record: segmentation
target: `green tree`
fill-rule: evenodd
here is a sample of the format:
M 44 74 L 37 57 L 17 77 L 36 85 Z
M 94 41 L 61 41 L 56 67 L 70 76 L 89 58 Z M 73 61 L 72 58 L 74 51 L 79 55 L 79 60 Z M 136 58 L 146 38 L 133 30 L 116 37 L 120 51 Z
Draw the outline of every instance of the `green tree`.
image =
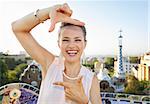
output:
M 10 69 L 14 69 L 16 65 L 15 63 L 15 59 L 13 58 L 5 58 L 5 62 L 7 65 L 9 70 Z
M 104 62 L 105 66 L 108 70 L 113 69 L 114 65 L 114 58 L 112 57 L 106 57 L 105 60 L 105 64 Z
M 17 72 L 16 74 L 16 71 L 12 70 L 9 70 L 8 73 L 8 79 L 9 83 L 12 83 L 20 81 L 19 80 L 16 76 Z
M 114 76 L 114 69 L 109 69 L 111 70 L 107 70 L 109 71 L 108 74 L 111 78 L 112 77 Z
M 15 75 L 19 78 L 21 73 L 23 73 L 24 69 L 27 68 L 28 65 L 24 63 L 17 65 L 14 70 L 14 72 L 15 70 L 17 74 Z
M 125 91 L 126 93 L 135 94 L 143 94 L 141 90 L 139 90 L 140 88 L 140 81 L 137 80 L 134 76 L 130 75 L 128 75 L 127 78 L 127 83 L 125 87 Z
M 139 61 L 140 61 L 138 57 L 130 56 L 129 59 L 130 59 L 130 63 L 139 63 Z
M 13 69 L 15 70 L 9 70 L 8 73 L 9 83 L 18 82 L 19 82 L 19 79 L 21 74 L 27 66 L 28 65 L 23 63 L 18 65 Z
M 141 94 L 149 94 L 150 88 L 150 81 L 140 81 L 139 92 L 140 90 Z
M 25 63 L 27 62 L 20 59 L 19 58 L 16 62 L 15 60 L 15 65 L 19 65 L 20 64 Z
M 8 83 L 8 67 L 1 59 L 0 62 L 0 86 L 4 85 L 4 84 Z

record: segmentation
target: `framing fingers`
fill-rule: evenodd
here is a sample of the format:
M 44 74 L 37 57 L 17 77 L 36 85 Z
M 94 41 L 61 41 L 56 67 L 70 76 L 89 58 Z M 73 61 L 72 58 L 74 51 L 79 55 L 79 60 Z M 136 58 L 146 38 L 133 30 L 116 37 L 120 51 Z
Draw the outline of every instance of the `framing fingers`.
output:
M 71 17 L 66 17 L 64 22 L 70 23 L 75 25 L 84 26 L 85 24 L 85 23 L 75 19 L 69 18 Z
M 52 84 L 55 84 L 53 85 L 63 86 L 65 88 L 69 88 L 67 89 L 71 88 L 71 85 L 69 83 L 65 82 L 56 82 Z
M 61 6 L 63 7 L 58 8 L 56 11 L 64 14 L 70 17 L 72 14 L 72 10 L 69 8 L 65 6 Z

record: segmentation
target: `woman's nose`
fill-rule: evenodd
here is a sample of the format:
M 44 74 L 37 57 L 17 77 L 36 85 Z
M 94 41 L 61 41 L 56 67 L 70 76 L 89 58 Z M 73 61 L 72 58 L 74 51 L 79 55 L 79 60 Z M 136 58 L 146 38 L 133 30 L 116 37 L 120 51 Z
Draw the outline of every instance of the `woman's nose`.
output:
M 68 47 L 75 47 L 76 46 L 74 41 L 70 41 L 68 45 Z

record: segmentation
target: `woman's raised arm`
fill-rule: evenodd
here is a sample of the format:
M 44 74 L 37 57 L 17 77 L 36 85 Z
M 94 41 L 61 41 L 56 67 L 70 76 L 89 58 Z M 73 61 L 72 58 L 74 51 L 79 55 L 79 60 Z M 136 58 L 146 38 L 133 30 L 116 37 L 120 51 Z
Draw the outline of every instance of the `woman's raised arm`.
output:
M 46 71 L 48 64 L 51 64 L 54 59 L 54 55 L 53 54 L 49 52 L 37 43 L 37 42 L 33 37 L 30 32 L 33 28 L 39 24 L 40 24 L 39 18 L 40 18 L 42 22 L 43 21 L 49 19 L 49 16 L 50 8 L 46 8 L 46 9 L 39 10 L 36 15 L 38 16 L 38 18 L 33 14 L 35 13 L 31 13 L 26 16 L 21 18 L 22 19 L 16 20 L 16 21 L 12 23 L 12 29 L 15 35 L 23 47 L 31 57 L 35 60 L 40 64 L 42 65 L 42 74 L 45 73 L 46 73 Z
M 37 42 L 33 37 L 30 32 L 32 29 L 43 21 L 50 19 L 51 23 L 51 25 L 49 29 L 50 32 L 54 30 L 55 26 L 56 23 L 61 22 L 66 22 L 78 25 L 83 25 L 85 24 L 77 20 L 70 18 L 70 17 L 72 13 L 72 9 L 71 11 L 69 7 L 66 3 L 62 5 L 57 5 L 47 8 L 35 11 L 37 12 L 35 13 L 31 13 L 26 16 L 22 17 L 22 18 L 17 20 L 12 23 L 12 29 L 17 38 L 23 47 L 31 57 L 35 60 L 40 64 L 41 64 L 43 69 L 42 70 L 42 76 L 45 76 L 47 67 L 53 62 L 55 56 L 51 53 L 49 52 L 37 43 Z

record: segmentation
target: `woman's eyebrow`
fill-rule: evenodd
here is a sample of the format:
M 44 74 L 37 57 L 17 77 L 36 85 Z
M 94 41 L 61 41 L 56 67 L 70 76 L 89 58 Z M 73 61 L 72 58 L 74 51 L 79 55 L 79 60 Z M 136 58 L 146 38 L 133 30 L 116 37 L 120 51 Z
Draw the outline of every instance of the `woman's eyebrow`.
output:
M 76 37 L 73 39 L 80 39 L 82 37 Z
M 70 37 L 63 37 L 63 39 L 70 39 Z M 74 37 L 74 39 L 81 39 L 81 37 Z
M 68 37 L 62 37 L 68 39 L 70 38 Z

